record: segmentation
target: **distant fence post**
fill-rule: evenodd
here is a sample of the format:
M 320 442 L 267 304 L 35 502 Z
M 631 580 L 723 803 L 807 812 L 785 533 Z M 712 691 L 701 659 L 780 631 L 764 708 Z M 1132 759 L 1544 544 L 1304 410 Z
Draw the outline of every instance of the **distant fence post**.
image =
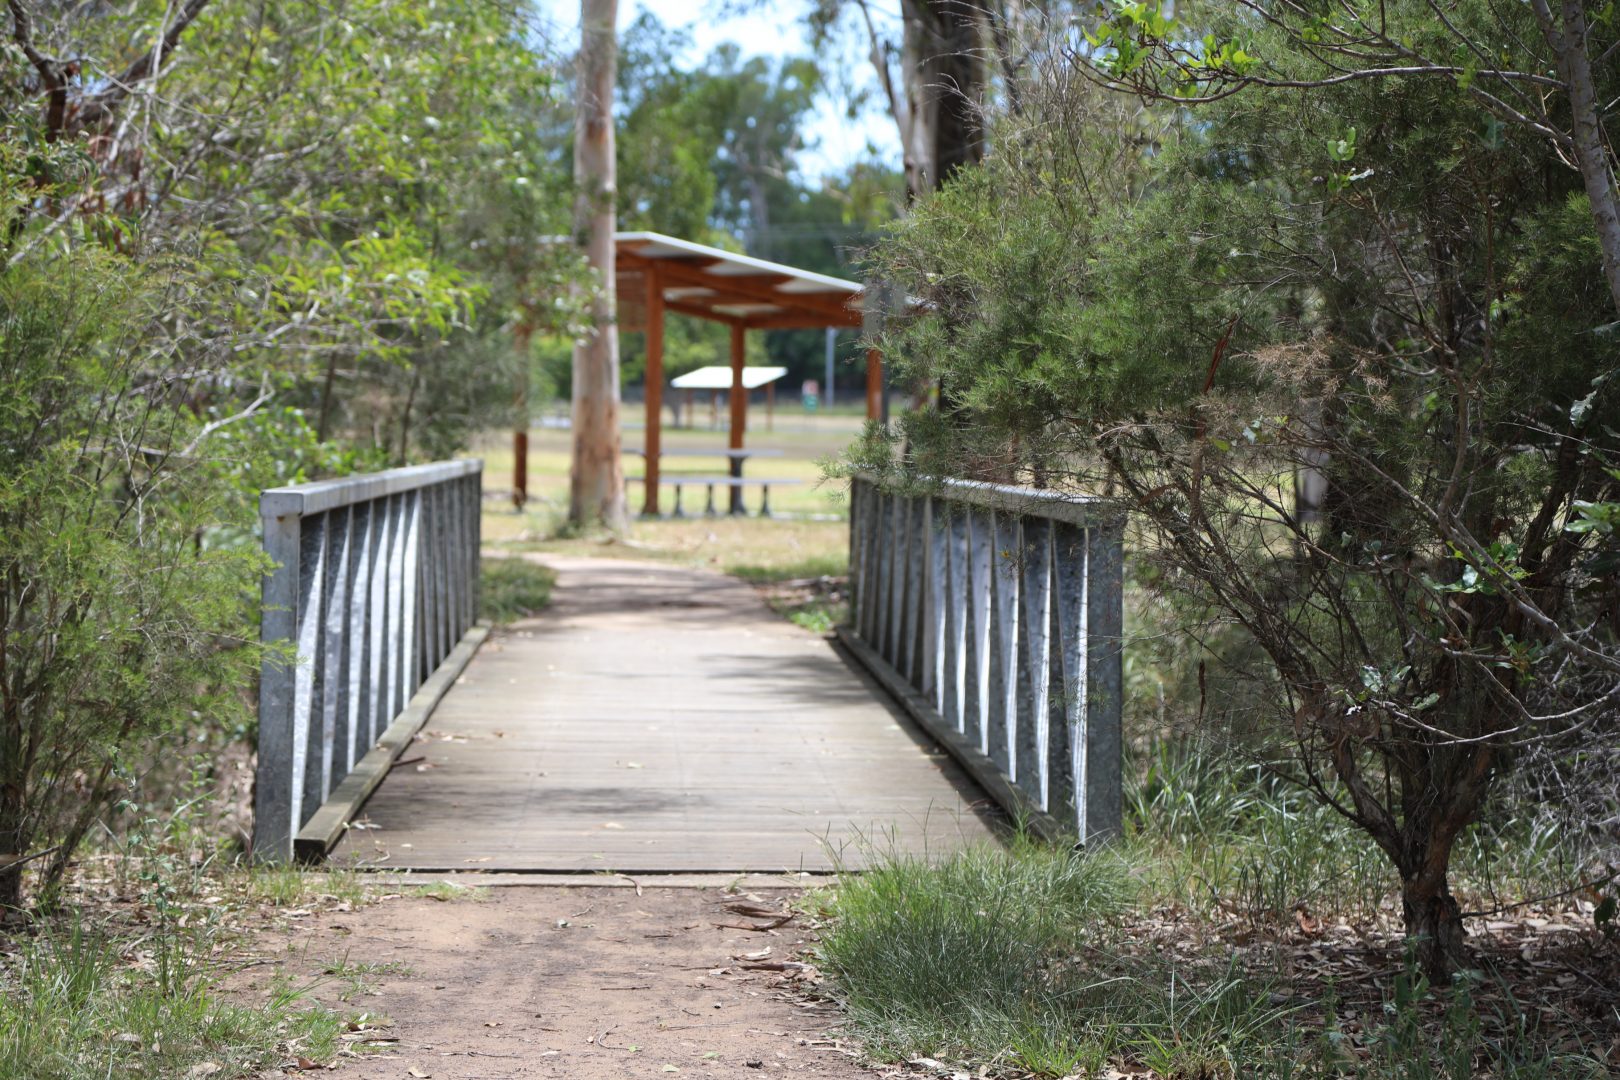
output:
M 261 670 L 253 859 L 276 864 L 292 860 L 295 836 L 377 742 L 422 685 L 471 630 L 477 616 L 482 461 L 438 463 L 263 491 L 260 499 L 264 549 L 275 566 L 262 585 L 261 639 L 281 651 L 267 657 Z
M 924 727 L 1008 810 L 1025 814 L 1038 831 L 1095 842 L 1118 835 L 1122 826 L 1121 767 L 1123 514 L 1109 501 L 985 483 L 946 480 L 924 496 L 885 490 L 868 478 L 856 477 L 850 494 L 851 617 L 839 637 Z

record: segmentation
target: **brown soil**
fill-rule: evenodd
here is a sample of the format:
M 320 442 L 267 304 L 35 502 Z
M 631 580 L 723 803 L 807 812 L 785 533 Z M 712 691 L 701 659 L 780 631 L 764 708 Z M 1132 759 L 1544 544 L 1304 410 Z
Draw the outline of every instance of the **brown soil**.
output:
M 299 985 L 325 975 L 313 996 L 360 1022 L 335 1061 L 307 1062 L 359 1080 L 492 1080 L 496 1078 L 755 1077 L 786 1074 L 871 1080 L 830 1031 L 837 1012 L 803 992 L 816 973 L 795 966 L 808 935 L 802 914 L 772 930 L 743 930 L 714 924 L 763 926 L 775 921 L 760 914 L 766 908 L 787 910 L 788 891 L 735 893 L 718 884 L 702 888 L 517 887 L 490 889 L 484 901 L 395 897 L 346 913 L 316 912 L 261 937 L 260 945 Z M 269 984 L 264 966 L 237 979 L 242 993 Z M 789 960 L 786 973 L 763 968 Z

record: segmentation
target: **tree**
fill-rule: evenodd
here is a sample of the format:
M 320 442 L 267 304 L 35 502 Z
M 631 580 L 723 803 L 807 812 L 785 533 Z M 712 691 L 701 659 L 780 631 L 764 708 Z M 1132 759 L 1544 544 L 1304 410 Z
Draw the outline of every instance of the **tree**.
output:
M 1451 852 L 1525 754 L 1614 732 L 1620 691 L 1612 509 L 1620 492 L 1620 422 L 1600 230 L 1581 174 L 1565 167 L 1533 125 L 1504 123 L 1464 80 L 1412 75 L 1324 80 L 1283 29 L 1262 27 L 1224 53 L 1221 18 L 1177 23 L 1139 10 L 1157 41 L 1202 42 L 1203 68 L 1248 64 L 1244 92 L 1210 96 L 1197 113 L 1148 107 L 1097 82 L 1097 53 L 1053 57 L 996 133 L 997 153 L 918 206 L 880 253 L 884 268 L 924 303 L 885 343 L 908 377 L 948 380 L 975 422 L 947 425 L 928 412 L 905 421 L 904 441 L 873 444 L 867 461 L 906 483 L 951 473 L 963 460 L 1001 460 L 1029 483 L 1118 491 L 1142 525 L 1140 573 L 1208 647 L 1227 736 L 1362 827 L 1398 875 L 1407 931 L 1436 979 L 1463 960 L 1464 925 L 1448 879 Z M 1297 516 L 1286 493 L 1295 470 L 1325 461 L 1334 500 L 1318 521 Z M 1392 40 L 1420 39 L 1435 10 L 1419 2 L 1388 5 Z M 1490 6 L 1466 2 L 1446 10 L 1453 21 L 1485 19 Z M 1620 71 L 1606 69 L 1599 97 L 1613 100 Z
M 936 189 L 960 167 L 980 160 L 985 148 L 982 116 L 990 83 L 990 65 L 997 27 L 1008 25 L 984 0 L 900 0 L 898 41 L 880 25 L 884 16 L 867 0 L 856 0 L 854 7 L 868 44 L 870 62 L 882 92 L 883 102 L 895 122 L 901 143 L 908 197 L 913 200 Z M 811 12 L 811 25 L 819 35 L 826 35 L 848 10 L 842 0 L 818 0 Z M 1016 11 L 1019 3 L 1006 5 Z
M 0 53 L 0 378 L 0 905 L 17 903 L 24 865 L 57 882 L 85 833 L 154 761 L 248 724 L 238 692 L 257 668 L 257 581 L 264 569 L 252 539 L 258 490 L 458 447 L 502 383 L 511 323 L 524 312 L 547 312 L 546 325 L 577 321 L 557 299 L 574 273 L 571 256 L 532 242 L 553 228 L 564 182 L 537 133 L 554 108 L 551 72 L 535 47 L 524 6 L 482 0 L 190 1 L 182 4 L 46 5 L 7 0 L 8 41 Z
M 1206 19 L 1211 31 L 1201 39 L 1184 34 L 1185 19 L 1171 17 L 1168 4 L 1113 0 L 1110 17 L 1100 24 L 1082 61 L 1109 86 L 1188 104 L 1216 100 L 1249 87 L 1323 87 L 1361 79 L 1436 78 L 1455 83 L 1495 117 L 1541 135 L 1580 175 L 1602 251 L 1602 271 L 1616 310 L 1620 315 L 1620 195 L 1615 152 L 1604 128 L 1613 101 L 1600 95 L 1604 64 L 1617 54 L 1612 7 L 1589 0 L 1532 0 L 1526 5 L 1451 8 L 1434 0 L 1395 7 L 1357 0 L 1327 13 L 1297 4 L 1277 5 L 1241 0 L 1229 14 Z M 1267 44 L 1289 56 L 1295 69 L 1287 75 L 1251 48 L 1257 25 L 1274 32 Z
M 72 243 L 77 225 L 138 259 L 197 254 L 202 273 L 225 286 L 187 326 L 200 337 L 230 336 L 236 355 L 270 373 L 280 400 L 307 410 L 318 437 L 359 441 L 384 460 L 411 455 L 411 431 L 422 433 L 423 383 L 478 391 L 434 416 L 434 430 L 465 432 L 507 414 L 506 387 L 519 359 L 508 343 L 514 323 L 540 312 L 543 330 L 575 323 L 572 308 L 554 303 L 575 275 L 572 256 L 531 243 L 534 236 L 564 232 L 567 180 L 539 132 L 558 112 L 551 66 L 535 45 L 527 7 L 488 0 L 341 0 L 331 3 L 224 0 L 185 4 L 172 19 L 163 7 L 50 6 L 35 14 L 27 0 L 9 0 L 14 30 L 29 46 L 7 54 L 14 100 L 34 115 L 26 137 L 64 147 L 63 163 L 84 181 L 51 204 L 32 203 L 15 223 L 12 260 L 53 244 Z M 86 70 L 119 73 L 118 80 L 69 79 L 57 88 L 41 71 L 56 72 L 64 55 Z
M 576 341 L 573 362 L 573 449 L 570 478 L 570 522 L 577 526 L 601 525 L 617 533 L 627 525 L 619 426 L 619 364 L 615 306 L 615 260 L 616 196 L 615 121 L 612 109 L 617 49 L 617 0 L 582 0 L 581 44 L 576 92 L 575 176 L 576 182 L 575 231 L 596 279 L 589 306 L 591 329 Z

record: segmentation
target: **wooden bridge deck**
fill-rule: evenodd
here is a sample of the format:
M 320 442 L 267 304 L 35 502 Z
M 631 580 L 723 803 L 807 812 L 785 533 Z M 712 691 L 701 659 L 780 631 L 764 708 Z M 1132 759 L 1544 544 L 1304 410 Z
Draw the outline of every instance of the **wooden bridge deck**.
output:
M 872 847 L 937 852 L 989 837 L 982 793 L 893 706 L 877 686 L 828 642 L 773 615 L 749 586 L 717 574 L 650 562 L 546 557 L 559 576 L 550 610 L 486 642 L 333 854 L 335 861 L 425 870 L 604 871 L 819 871 L 865 864 Z

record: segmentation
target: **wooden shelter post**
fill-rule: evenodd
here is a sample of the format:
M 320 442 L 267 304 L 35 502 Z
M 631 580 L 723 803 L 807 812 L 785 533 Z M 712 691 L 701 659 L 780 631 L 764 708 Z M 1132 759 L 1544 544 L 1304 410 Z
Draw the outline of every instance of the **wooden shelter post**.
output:
M 746 431 L 748 394 L 743 381 L 743 370 L 746 351 L 746 329 L 741 321 L 731 323 L 731 340 L 730 357 L 732 380 L 729 404 L 730 414 L 729 447 L 735 450 L 743 449 Z M 742 490 L 740 486 L 733 486 L 730 492 L 730 511 L 734 514 L 744 513 Z M 736 478 L 742 475 L 742 461 L 734 457 L 730 463 L 730 474 Z
M 645 489 L 643 516 L 656 517 L 660 514 L 659 500 L 663 371 L 664 321 L 665 298 L 660 273 L 654 265 L 648 265 L 643 272 L 646 289 L 646 307 L 645 422 L 644 435 Z
M 878 348 L 868 348 L 867 354 L 866 391 L 867 417 L 873 420 L 882 419 L 883 387 L 882 354 Z

